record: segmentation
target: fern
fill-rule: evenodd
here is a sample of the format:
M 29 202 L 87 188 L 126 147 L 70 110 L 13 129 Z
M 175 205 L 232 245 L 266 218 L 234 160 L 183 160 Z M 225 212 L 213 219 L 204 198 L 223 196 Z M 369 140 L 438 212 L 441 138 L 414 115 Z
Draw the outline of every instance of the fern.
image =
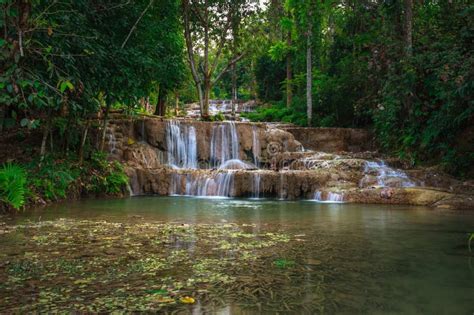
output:
M 26 187 L 27 176 L 26 172 L 23 168 L 18 165 L 9 163 L 3 165 L 0 169 L 0 200 L 12 206 L 13 208 L 18 209 L 23 205 L 25 201 Z

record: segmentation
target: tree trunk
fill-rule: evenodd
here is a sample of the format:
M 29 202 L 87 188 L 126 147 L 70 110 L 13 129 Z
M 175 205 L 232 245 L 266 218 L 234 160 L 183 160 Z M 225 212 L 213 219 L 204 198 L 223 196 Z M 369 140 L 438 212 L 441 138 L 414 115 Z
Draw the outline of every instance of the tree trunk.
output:
M 287 108 L 290 108 L 292 100 L 292 85 L 291 87 L 292 74 L 291 55 L 289 52 L 286 57 L 286 104 Z M 289 33 L 288 31 L 287 43 L 288 47 L 291 47 L 292 45 L 291 30 Z
M 6 106 L 0 106 L 0 133 L 2 133 L 3 132 L 4 122 L 6 114 Z
M 236 104 L 237 100 L 237 80 L 236 65 L 234 62 L 232 65 L 232 106 L 232 115 L 235 119 Z
M 166 112 L 166 104 L 165 100 L 166 92 L 164 88 L 160 87 L 159 90 L 157 104 L 156 106 L 154 115 L 161 116 L 165 116 Z
M 47 114 L 48 119 L 44 129 L 43 132 L 42 141 L 41 143 L 40 154 L 41 159 L 42 161 L 46 152 L 46 148 L 48 136 L 50 131 L 51 123 L 51 113 L 52 111 L 50 107 Z
M 312 121 L 312 42 L 311 44 L 312 38 L 312 29 L 311 16 L 311 12 L 309 12 L 308 17 L 307 42 L 306 70 L 307 74 L 306 83 L 306 87 L 307 109 L 307 125 L 311 127 Z
M 211 74 L 209 70 L 209 47 L 210 43 L 209 26 L 209 18 L 208 1 L 204 0 L 204 5 L 206 8 L 204 12 L 204 70 L 203 68 L 204 76 L 204 98 L 203 107 L 201 115 L 206 120 L 209 116 L 209 105 Z
M 78 155 L 79 155 L 79 163 L 81 164 L 83 163 L 84 155 L 84 150 L 85 144 L 87 137 L 88 131 L 90 124 L 90 120 L 87 120 L 84 130 L 82 135 L 81 142 Z
M 43 133 L 41 145 L 40 152 L 41 160 L 43 159 L 46 152 L 46 148 L 49 131 L 49 120 L 43 131 Z
M 209 102 L 211 86 L 210 82 L 210 78 L 206 77 L 204 81 L 204 97 L 203 102 L 202 117 L 206 119 L 209 117 Z
M 53 131 L 51 127 L 50 129 L 49 135 L 50 137 L 50 149 L 52 153 L 54 150 L 53 134 Z
M 188 59 L 191 71 L 192 76 L 198 93 L 200 110 L 202 114 L 204 110 L 204 103 L 202 87 L 201 80 L 197 71 L 196 64 L 195 64 L 193 48 L 192 36 L 190 26 L 190 21 L 189 17 L 190 11 L 189 4 L 189 0 L 183 0 L 182 3 L 183 15 L 184 33 L 187 51 Z
M 409 67 L 411 63 L 411 58 L 413 54 L 413 0 L 404 0 L 405 10 L 405 28 L 404 32 L 405 38 L 405 51 L 407 62 Z M 413 86 L 410 82 L 407 88 L 407 93 L 404 100 L 404 105 L 405 109 L 410 117 L 412 113 L 413 93 Z
M 178 91 L 175 91 L 175 115 L 178 116 L 179 114 L 179 95 Z
M 413 0 L 404 0 L 405 2 L 405 47 L 407 56 L 410 57 L 412 56 L 413 44 Z
M 108 100 L 106 106 L 106 110 L 104 116 L 102 128 L 101 142 L 100 145 L 100 151 L 103 151 L 105 147 L 106 134 L 106 130 L 108 122 L 108 118 L 111 105 L 112 101 L 110 100 Z
M 200 109 L 201 113 L 203 113 L 204 109 L 204 99 L 202 87 L 200 83 L 198 83 L 196 84 L 198 93 Z

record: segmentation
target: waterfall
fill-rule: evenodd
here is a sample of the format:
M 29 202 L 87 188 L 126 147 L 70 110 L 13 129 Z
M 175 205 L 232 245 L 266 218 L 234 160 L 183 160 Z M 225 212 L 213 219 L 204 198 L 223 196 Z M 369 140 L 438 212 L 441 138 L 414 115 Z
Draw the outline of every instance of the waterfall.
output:
M 323 192 L 319 191 L 316 191 L 314 195 L 313 200 L 320 202 L 329 203 L 343 203 L 344 201 L 344 195 L 339 193 L 332 192 L 328 192 L 325 199 L 323 199 Z
M 412 187 L 416 184 L 410 179 L 406 173 L 401 170 L 397 170 L 390 167 L 383 161 L 366 161 L 364 168 L 364 176 L 359 183 L 359 186 L 362 187 L 366 186 L 370 183 L 370 179 L 371 175 L 376 174 L 377 185 L 382 187 L 395 186 L 389 180 L 396 180 L 401 187 Z
M 260 194 L 261 188 L 260 190 L 261 182 L 261 177 L 260 173 L 256 172 L 254 172 L 253 175 L 253 181 L 252 194 L 252 198 L 256 198 L 256 199 L 260 198 Z
M 281 200 L 282 200 L 286 199 L 287 195 L 287 190 L 285 188 L 285 174 L 282 170 L 280 173 L 280 191 L 279 196 Z
M 229 197 L 233 196 L 234 176 L 234 171 L 226 171 L 226 172 L 198 174 L 197 175 L 191 174 L 182 174 L 178 173 L 172 174 L 172 178 L 170 188 L 170 195 L 182 195 L 206 197 L 212 196 L 215 197 Z M 182 188 L 183 181 L 185 183 L 184 190 Z
M 327 201 L 332 202 L 338 203 L 342 203 L 344 200 L 344 195 L 342 194 L 330 192 L 328 194 Z
M 108 140 L 109 138 L 108 145 L 109 149 L 109 153 L 112 154 L 116 153 L 117 150 L 116 149 L 117 141 L 114 133 L 113 130 L 109 129 Z
M 260 142 L 259 139 L 258 134 L 258 130 L 256 126 L 254 125 L 252 129 L 253 136 L 252 149 L 253 158 L 254 164 L 258 169 L 259 166 L 259 161 L 261 150 Z
M 235 123 L 233 122 L 226 122 L 213 127 L 212 132 L 211 144 L 210 153 L 210 161 L 211 167 L 216 168 L 222 165 L 229 160 L 240 160 L 239 151 L 239 141 Z
M 146 142 L 146 136 L 145 123 L 145 119 L 143 119 L 141 123 L 141 132 L 140 130 L 141 134 L 140 133 L 141 140 L 142 142 Z
M 175 120 L 171 120 L 167 122 L 166 138 L 167 137 L 168 164 L 176 168 L 198 169 L 196 132 L 194 126 L 181 125 L 179 121 Z
M 314 200 L 319 201 L 323 201 L 322 199 L 322 195 L 321 191 L 316 191 L 314 196 Z

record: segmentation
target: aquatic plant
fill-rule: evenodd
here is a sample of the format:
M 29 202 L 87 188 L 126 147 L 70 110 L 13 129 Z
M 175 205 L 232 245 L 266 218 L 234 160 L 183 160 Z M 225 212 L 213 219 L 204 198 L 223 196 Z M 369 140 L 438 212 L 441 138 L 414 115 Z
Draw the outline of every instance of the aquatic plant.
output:
M 282 259 L 278 259 L 273 262 L 273 263 L 276 267 L 284 269 L 287 268 L 291 267 L 295 265 L 295 262 L 290 260 Z

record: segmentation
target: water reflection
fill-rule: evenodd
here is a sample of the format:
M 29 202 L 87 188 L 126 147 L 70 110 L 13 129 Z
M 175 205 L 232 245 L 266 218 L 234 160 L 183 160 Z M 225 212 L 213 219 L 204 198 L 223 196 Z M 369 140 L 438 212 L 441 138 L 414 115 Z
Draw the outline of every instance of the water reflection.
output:
M 293 299 L 299 303 L 312 305 L 310 311 L 318 312 L 317 304 L 326 311 L 356 313 L 427 313 L 470 314 L 474 309 L 472 298 L 474 294 L 474 274 L 466 244 L 466 233 L 474 231 L 474 216 L 457 214 L 445 215 L 420 207 L 338 204 L 324 204 L 305 201 L 246 200 L 242 199 L 209 199 L 178 197 L 139 197 L 122 200 L 90 200 L 53 206 L 30 213 L 20 214 L 11 221 L 21 222 L 67 218 L 111 221 L 116 222 L 174 222 L 191 226 L 202 224 L 234 224 L 257 239 L 263 234 L 276 231 L 290 235 L 291 241 L 286 245 L 282 244 L 270 251 L 256 263 L 240 266 L 234 275 L 251 281 L 246 286 L 254 285 L 251 290 L 263 289 L 259 298 L 272 307 L 283 307 Z M 197 235 L 190 229 L 190 241 L 177 240 L 171 245 L 175 250 L 184 249 L 191 258 L 202 245 L 192 241 Z M 218 309 L 221 314 L 241 313 L 241 308 L 233 302 Z M 220 259 L 240 259 L 242 252 L 220 252 Z M 222 240 L 235 247 L 238 241 L 229 234 L 223 236 Z M 206 306 L 197 302 L 192 311 L 200 314 Z M 280 268 L 273 263 L 279 259 L 292 267 Z M 279 296 L 275 301 L 268 296 Z M 302 307 L 301 313 L 310 313 Z

